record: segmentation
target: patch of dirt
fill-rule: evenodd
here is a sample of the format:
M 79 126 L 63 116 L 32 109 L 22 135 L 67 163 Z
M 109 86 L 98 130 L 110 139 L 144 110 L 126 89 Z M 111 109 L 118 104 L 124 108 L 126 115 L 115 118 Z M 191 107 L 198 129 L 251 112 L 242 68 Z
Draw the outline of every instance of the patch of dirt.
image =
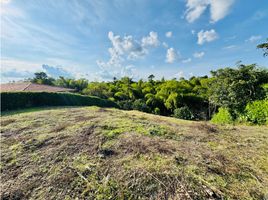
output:
M 5 120 L 1 120 L 1 126 L 6 126 L 10 124 L 15 122 L 17 120 L 13 119 L 9 119 Z
M 115 148 L 118 152 L 121 151 L 125 154 L 131 153 L 135 153 L 144 154 L 151 153 L 170 154 L 168 155 L 172 154 L 177 150 L 171 142 L 167 142 L 166 140 L 155 137 L 152 137 L 139 135 L 132 133 L 125 133 L 119 140 Z
M 24 192 L 19 189 L 15 190 L 10 190 L 1 194 L 0 195 L 0 199 L 3 200 L 20 200 L 25 198 L 25 196 Z
M 59 132 L 65 130 L 68 125 L 64 123 L 65 124 L 60 124 L 54 127 L 51 131 L 52 132 Z
M 215 125 L 210 124 L 206 123 L 197 123 L 199 124 L 194 124 L 193 127 L 194 128 L 200 131 L 208 133 L 218 133 L 219 131 L 217 126 Z
M 75 119 L 76 122 L 87 121 L 91 120 L 92 119 L 97 118 L 93 116 L 88 116 L 78 115 L 80 116 L 76 116 Z
M 54 137 L 51 137 L 47 138 L 43 140 L 39 141 L 41 140 L 33 139 L 31 140 L 26 142 L 25 144 L 23 141 L 23 149 L 27 151 L 29 150 L 31 151 L 45 147 L 52 144 L 53 142 Z
M 64 151 L 65 155 L 72 156 L 80 152 L 86 152 L 90 155 L 97 155 L 100 147 L 104 139 L 104 137 L 95 133 L 96 126 L 92 125 L 82 129 L 80 132 L 62 140 L 61 139 L 61 144 L 60 149 L 56 149 L 59 151 Z
M 20 128 L 15 130 L 7 130 L 3 132 L 1 132 L 1 136 L 4 137 L 9 137 L 14 136 L 15 137 L 21 134 L 23 131 L 28 130 L 31 128 L 29 127 L 22 127 L 24 128 Z
M 110 111 L 104 108 L 100 108 L 99 107 L 98 112 L 108 112 Z

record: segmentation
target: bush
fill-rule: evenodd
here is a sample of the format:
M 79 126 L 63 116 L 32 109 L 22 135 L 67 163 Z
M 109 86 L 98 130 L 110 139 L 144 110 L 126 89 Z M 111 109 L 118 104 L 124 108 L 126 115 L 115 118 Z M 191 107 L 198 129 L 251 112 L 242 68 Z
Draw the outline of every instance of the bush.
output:
M 61 93 L 39 92 L 2 92 L 1 95 L 1 111 L 5 111 L 19 109 L 35 107 L 50 106 L 90 106 L 95 105 L 93 106 L 108 107 L 118 107 L 118 105 L 110 100 L 106 100 L 91 96 L 86 96 L 70 93 Z
M 146 105 L 145 101 L 141 99 L 137 99 L 139 100 L 135 100 L 133 103 L 133 108 L 134 110 L 138 110 L 144 112 L 150 112 L 150 108 Z
M 186 106 L 184 107 L 178 108 L 174 110 L 174 117 L 181 119 L 190 120 L 194 118 L 193 114 L 190 109 Z
M 211 120 L 211 122 L 221 124 L 229 124 L 233 123 L 233 118 L 229 111 L 228 110 L 228 109 L 222 107 L 220 108 L 219 109 L 218 113 L 214 114 Z
M 248 121 L 255 124 L 266 124 L 268 121 L 268 101 L 267 99 L 265 100 L 259 100 L 248 103 L 245 109 L 245 113 L 247 121 Z
M 126 100 L 124 101 L 117 101 L 118 104 L 121 109 L 126 110 L 132 110 L 133 108 L 133 102 L 130 100 Z
M 157 115 L 160 115 L 161 113 L 160 109 L 157 107 L 155 108 L 153 113 Z

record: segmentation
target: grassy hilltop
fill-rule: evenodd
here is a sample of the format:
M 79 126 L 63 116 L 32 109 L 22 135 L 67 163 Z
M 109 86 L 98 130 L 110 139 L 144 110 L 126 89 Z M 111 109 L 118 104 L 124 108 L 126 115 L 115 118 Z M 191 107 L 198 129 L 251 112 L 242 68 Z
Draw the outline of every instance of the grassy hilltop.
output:
M 33 112 L 1 116 L 1 199 L 143 199 L 261 199 L 268 194 L 268 126 L 217 126 L 209 123 L 188 121 L 148 114 L 136 111 L 126 111 L 94 107 L 84 107 L 82 108 L 67 108 L 44 110 Z

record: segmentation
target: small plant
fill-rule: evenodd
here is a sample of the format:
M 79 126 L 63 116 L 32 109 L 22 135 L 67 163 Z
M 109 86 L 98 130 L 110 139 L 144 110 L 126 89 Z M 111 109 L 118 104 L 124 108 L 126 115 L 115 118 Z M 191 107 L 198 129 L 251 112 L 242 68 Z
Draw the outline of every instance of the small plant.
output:
M 233 123 L 233 118 L 229 111 L 228 110 L 228 109 L 222 107 L 220 108 L 219 109 L 218 113 L 214 114 L 211 120 L 211 122 L 219 124 L 229 124 Z
M 194 118 L 194 116 L 190 109 L 186 106 L 184 107 L 178 108 L 174 110 L 174 117 L 181 119 L 190 120 Z
M 161 112 L 159 108 L 157 106 L 154 110 L 154 114 L 160 115 Z
M 248 121 L 255 124 L 266 124 L 268 121 L 268 100 L 257 100 L 259 101 L 255 101 L 248 104 L 247 105 L 245 109 L 246 116 L 247 120 Z

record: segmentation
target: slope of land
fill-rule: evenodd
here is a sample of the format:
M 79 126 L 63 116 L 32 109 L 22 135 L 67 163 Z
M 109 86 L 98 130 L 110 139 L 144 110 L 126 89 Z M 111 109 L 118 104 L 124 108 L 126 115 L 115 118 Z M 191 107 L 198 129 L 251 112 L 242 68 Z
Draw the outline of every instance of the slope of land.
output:
M 135 111 L 126 111 L 93 107 L 85 107 L 81 108 L 64 108 L 1 116 L 1 199 L 143 199 L 263 199 L 268 193 L 268 127 L 228 126 L 216 126 L 208 123 L 187 121 L 147 114 Z

